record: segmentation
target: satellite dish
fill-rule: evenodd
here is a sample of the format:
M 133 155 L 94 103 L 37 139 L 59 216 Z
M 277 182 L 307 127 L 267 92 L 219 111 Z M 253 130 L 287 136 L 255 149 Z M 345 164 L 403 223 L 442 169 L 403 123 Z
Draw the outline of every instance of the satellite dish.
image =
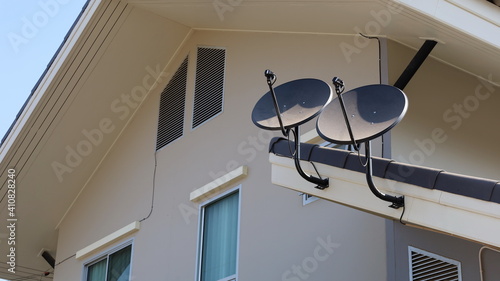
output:
M 320 80 L 310 78 L 294 80 L 281 85 L 274 89 L 273 85 L 276 81 L 276 76 L 271 70 L 265 70 L 265 74 L 270 91 L 262 96 L 256 104 L 252 112 L 252 121 L 258 127 L 268 130 L 281 130 L 284 136 L 289 139 L 290 132 L 294 135 L 295 149 L 292 156 L 294 160 L 297 171 L 302 177 L 308 181 L 316 184 L 318 189 L 323 189 L 329 186 L 329 178 L 324 179 L 319 176 L 316 177 L 306 174 L 300 166 L 300 137 L 299 126 L 311 120 L 315 117 L 319 115 L 324 108 L 332 99 L 332 89 L 328 84 Z
M 332 89 L 326 82 L 316 79 L 309 78 L 307 79 L 301 79 L 290 81 L 275 88 L 274 91 L 282 121 L 281 127 L 274 104 L 272 91 L 267 92 L 256 104 L 252 113 L 252 120 L 255 125 L 263 129 L 270 130 L 290 129 L 303 124 L 311 120 L 318 115 L 323 109 L 332 99 Z
M 378 190 L 373 181 L 371 146 L 371 141 L 387 132 L 401 121 L 407 110 L 408 102 L 405 94 L 399 89 L 392 86 L 379 84 L 360 87 L 347 92 L 343 94 L 344 85 L 343 81 L 336 77 L 332 80 L 338 97 L 326 106 L 318 118 L 316 128 L 319 135 L 326 140 L 334 143 L 345 144 L 351 144 L 359 152 L 359 143 L 365 143 L 366 171 L 366 178 L 368 186 L 374 195 L 383 200 L 392 202 L 391 208 L 398 208 L 404 206 L 404 197 L 398 197 L 382 193 Z
M 311 78 L 294 80 L 281 85 L 274 90 L 273 86 L 276 81 L 276 76 L 271 70 L 266 70 L 265 75 L 270 90 L 257 102 L 252 112 L 252 120 L 255 125 L 265 130 L 279 130 L 289 139 L 289 135 L 293 132 L 295 149 L 292 154 L 297 172 L 307 181 L 317 184 L 316 188 L 323 189 L 329 187 L 329 179 L 307 175 L 300 166 L 300 137 L 299 126 L 319 115 L 316 126 L 319 135 L 330 142 L 342 144 L 351 144 L 359 152 L 361 142 L 365 144 L 366 156 L 366 177 L 369 188 L 378 198 L 393 203 L 390 207 L 397 208 L 404 206 L 404 198 L 385 194 L 379 191 L 374 184 L 372 173 L 371 140 L 387 132 L 401 121 L 407 110 L 407 99 L 405 94 L 397 88 L 389 85 L 371 85 L 360 87 L 343 94 L 344 84 L 342 80 L 337 77 L 332 78 L 337 97 L 332 103 L 332 90 L 330 86 L 321 80 Z
M 360 87 L 341 94 L 345 107 L 348 123 L 345 120 L 339 96 L 332 101 L 323 111 L 319 117 L 316 125 L 318 134 L 324 139 L 334 143 L 345 144 L 354 144 L 349 133 L 348 122 L 351 128 L 353 137 L 356 143 L 362 143 L 377 138 L 390 130 L 401 121 L 407 110 L 408 105 L 406 95 L 398 88 L 388 85 L 377 84 Z

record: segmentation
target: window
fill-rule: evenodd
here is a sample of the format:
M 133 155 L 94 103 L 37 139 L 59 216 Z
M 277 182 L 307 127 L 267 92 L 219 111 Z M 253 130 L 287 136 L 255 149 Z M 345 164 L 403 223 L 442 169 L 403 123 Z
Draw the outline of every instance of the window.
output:
M 107 254 L 94 261 L 86 266 L 86 278 L 83 280 L 90 281 L 130 281 L 130 270 L 131 254 L 132 244 L 115 251 Z
M 226 50 L 222 48 L 217 48 L 199 47 L 197 53 L 196 73 L 194 98 L 193 119 L 192 128 L 195 128 L 212 118 L 221 113 L 223 108 L 223 99 L 225 72 L 225 58 Z
M 239 190 L 228 193 L 215 200 L 212 201 L 201 207 L 200 230 L 199 260 L 198 271 L 198 281 L 218 281 L 223 280 L 225 281 L 236 280 L 237 272 L 237 254 L 239 222 Z
M 300 194 L 302 197 L 302 202 L 303 206 L 304 206 L 315 201 L 319 199 L 318 197 L 313 196 L 309 194 L 304 193 L 300 193 Z
M 410 273 L 410 281 L 425 280 L 440 280 L 461 281 L 461 263 L 432 253 L 421 250 L 410 246 L 409 249 Z
M 334 148 L 343 150 L 354 151 L 354 149 L 352 145 L 342 144 L 338 144 L 327 141 L 320 143 L 319 146 L 324 147 Z

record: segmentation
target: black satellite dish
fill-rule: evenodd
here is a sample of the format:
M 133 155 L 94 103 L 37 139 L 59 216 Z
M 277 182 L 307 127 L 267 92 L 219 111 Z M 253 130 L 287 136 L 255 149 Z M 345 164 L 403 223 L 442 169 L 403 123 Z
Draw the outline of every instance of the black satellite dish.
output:
M 300 137 L 299 126 L 311 120 L 315 117 L 319 115 L 324 108 L 332 99 L 332 89 L 328 84 L 320 80 L 309 78 L 290 81 L 277 87 L 274 90 L 273 85 L 276 81 L 276 76 L 271 70 L 266 70 L 265 74 L 270 91 L 263 95 L 256 104 L 252 112 L 252 120 L 255 125 L 263 129 L 270 130 L 281 130 L 284 136 L 289 137 L 290 132 L 294 134 L 295 149 L 293 156 L 298 173 L 305 179 L 316 184 L 318 188 L 323 189 L 328 187 L 329 181 L 328 179 L 317 178 L 306 174 L 300 166 Z
M 319 135 L 326 140 L 335 143 L 352 145 L 358 152 L 361 143 L 365 143 L 366 171 L 366 176 L 367 182 L 372 192 L 379 198 L 393 203 L 390 207 L 397 208 L 404 206 L 404 197 L 397 197 L 385 194 L 379 191 L 373 183 L 372 174 L 371 141 L 387 132 L 400 122 L 406 113 L 408 104 L 406 96 L 401 90 L 393 86 L 380 84 L 364 86 L 342 93 L 344 86 L 343 81 L 336 77 L 333 80 L 338 97 L 326 106 L 318 118 L 316 128 Z
M 311 120 L 318 115 L 323 109 L 332 99 L 332 89 L 328 84 L 320 80 L 311 78 L 309 79 L 301 79 L 290 81 L 275 88 L 274 93 L 278 104 L 278 108 L 282 122 L 281 126 L 274 103 L 274 99 L 272 91 L 267 92 L 256 104 L 252 113 L 252 120 L 255 125 L 263 129 L 272 130 L 288 129 L 296 127 L 305 123 Z
M 360 87 L 341 94 L 345 106 L 345 110 L 352 132 L 354 140 L 358 143 L 362 143 L 377 138 L 390 130 L 401 121 L 407 110 L 407 99 L 404 93 L 398 88 L 388 85 L 377 84 Z M 345 144 L 353 144 L 349 131 L 347 123 L 344 116 L 339 96 L 337 97 L 324 109 L 317 121 L 317 130 L 320 136 L 324 139 L 334 143 Z

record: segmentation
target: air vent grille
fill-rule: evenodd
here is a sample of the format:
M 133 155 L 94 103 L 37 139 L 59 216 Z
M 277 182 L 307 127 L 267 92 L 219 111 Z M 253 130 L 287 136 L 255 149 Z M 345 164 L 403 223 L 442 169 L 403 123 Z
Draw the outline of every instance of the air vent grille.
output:
M 187 56 L 161 94 L 158 127 L 156 148 L 157 150 L 169 144 L 183 135 L 184 115 L 185 107 L 187 75 L 188 58 Z
M 193 129 L 222 112 L 223 106 L 224 77 L 225 73 L 225 49 L 215 48 L 199 47 L 197 54 L 196 76 L 194 97 L 193 118 L 192 128 Z
M 460 262 L 442 257 L 413 247 L 409 247 L 410 265 L 410 280 L 415 281 L 436 281 L 440 280 L 453 281 L 461 281 Z

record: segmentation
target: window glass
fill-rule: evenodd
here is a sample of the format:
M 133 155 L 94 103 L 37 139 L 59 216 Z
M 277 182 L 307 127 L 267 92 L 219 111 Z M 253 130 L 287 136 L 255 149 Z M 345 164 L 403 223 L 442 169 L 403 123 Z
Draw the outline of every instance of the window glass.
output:
M 131 253 L 131 246 L 129 246 L 109 256 L 109 260 L 108 271 L 107 281 L 127 281 L 129 280 Z
M 239 194 L 237 192 L 207 205 L 203 209 L 203 220 L 201 257 L 200 281 L 216 281 L 236 274 L 237 247 L 238 231 L 238 224 Z
M 86 281 L 130 281 L 130 272 L 131 250 L 132 245 L 129 245 L 113 253 L 107 255 L 102 259 L 92 264 L 87 266 L 87 277 Z

